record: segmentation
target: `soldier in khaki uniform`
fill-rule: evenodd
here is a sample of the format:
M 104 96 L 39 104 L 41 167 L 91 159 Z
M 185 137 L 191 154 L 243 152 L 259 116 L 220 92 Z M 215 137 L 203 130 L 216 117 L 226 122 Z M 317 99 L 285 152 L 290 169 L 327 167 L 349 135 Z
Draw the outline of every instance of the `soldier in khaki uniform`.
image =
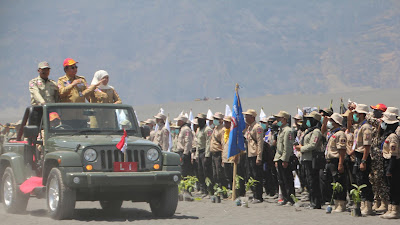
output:
M 94 91 L 90 93 L 89 97 L 91 103 L 106 103 L 121 104 L 122 102 L 119 96 L 115 90 L 112 86 L 108 85 L 109 79 L 109 75 L 107 71 L 103 70 L 99 70 L 94 74 L 94 78 L 92 80 L 91 85 L 92 85 L 96 86 L 100 81 L 100 84 Z
M 315 168 L 312 163 L 313 157 L 313 152 L 322 152 L 322 134 L 320 129 L 321 125 L 321 114 L 315 111 L 314 111 L 309 114 L 305 116 L 305 121 L 302 121 L 306 124 L 307 128 L 305 132 L 304 137 L 296 147 L 296 149 L 301 151 L 302 156 L 301 158 L 305 173 L 306 177 L 307 187 L 309 194 L 310 204 L 310 208 L 315 209 L 321 209 L 322 199 L 322 195 L 320 187 L 320 179 L 319 172 L 320 168 Z
M 154 141 L 155 133 L 154 127 L 156 123 L 154 119 L 149 119 L 145 121 L 144 120 L 145 125 L 149 126 L 150 130 L 150 136 L 149 136 L 145 138 L 153 142 Z
M 153 118 L 156 118 L 156 122 L 158 125 L 158 129 L 155 134 L 154 140 L 153 142 L 161 146 L 162 150 L 167 151 L 168 151 L 169 147 L 169 132 L 167 128 L 165 126 L 166 116 L 161 113 L 159 113 Z
M 182 168 L 182 176 L 184 177 L 193 175 L 192 172 L 191 155 L 193 138 L 193 134 L 188 123 L 188 118 L 183 115 L 178 116 L 180 117 L 173 119 L 177 121 L 177 124 L 180 130 L 178 135 L 177 142 L 177 150 L 178 154 L 181 156 Z
M 372 204 L 374 197 L 372 190 L 372 186 L 369 180 L 369 176 L 371 169 L 371 164 L 370 149 L 372 142 L 372 136 L 371 125 L 366 121 L 366 116 L 369 112 L 369 107 L 364 104 L 358 104 L 353 112 L 350 113 L 348 119 L 352 120 L 358 124 L 358 128 L 354 131 L 354 140 L 352 148 L 354 152 L 356 158 L 355 167 L 357 167 L 356 174 L 356 182 L 358 186 L 365 184 L 368 185 L 362 189 L 361 196 L 362 201 L 361 204 L 362 211 L 362 215 L 372 215 Z
M 382 150 L 384 161 L 384 175 L 389 188 L 389 194 L 390 202 L 388 210 L 385 214 L 379 217 L 386 219 L 400 219 L 400 146 L 400 137 L 396 133 L 399 127 L 398 113 L 398 109 L 393 107 L 389 107 L 387 111 L 383 115 L 382 122 L 380 126 L 383 131 L 383 137 L 387 137 L 383 143 Z
M 222 157 L 223 147 L 222 142 L 223 144 L 224 131 L 225 129 L 222 121 L 223 121 L 224 116 L 222 113 L 218 112 L 213 115 L 213 123 L 215 127 L 214 128 L 211 136 L 210 145 L 210 150 L 212 158 L 212 162 L 213 178 L 214 182 L 218 184 L 219 186 L 223 186 L 227 187 L 226 179 L 224 178 L 224 174 L 222 164 Z
M 325 154 L 327 162 L 326 167 L 326 172 L 330 174 L 332 178 L 333 183 L 339 182 L 342 185 L 343 189 L 341 192 L 336 192 L 335 197 L 335 207 L 334 212 L 344 212 L 346 209 L 346 191 L 344 167 L 344 161 L 346 153 L 346 148 L 347 140 L 346 135 L 343 130 L 342 132 L 343 118 L 339 113 L 333 113 L 329 118 L 327 123 L 327 127 L 330 131 L 328 135 L 327 140 L 328 141 Z
M 243 112 L 245 121 L 248 126 L 245 130 L 245 137 L 247 141 L 247 154 L 249 166 L 249 176 L 258 181 L 253 189 L 253 195 L 254 199 L 252 203 L 254 204 L 258 203 L 263 202 L 262 193 L 263 193 L 262 186 L 263 179 L 262 160 L 264 140 L 264 131 L 260 124 L 256 123 L 255 119 L 257 115 L 256 111 L 254 109 L 250 109 L 245 112 Z
M 290 118 L 290 114 L 284 111 L 281 111 L 277 114 L 273 116 L 277 119 L 274 123 L 280 128 L 277 139 L 276 144 L 276 152 L 274 158 L 275 166 L 277 170 L 278 174 L 278 181 L 280 189 L 282 193 L 283 201 L 279 204 L 286 205 L 286 204 L 291 205 L 295 203 L 290 196 L 291 194 L 295 195 L 294 188 L 294 182 L 292 173 L 289 167 L 289 160 L 291 155 L 293 155 L 293 150 L 294 136 L 293 131 L 288 125 Z
M 43 61 L 38 64 L 38 70 L 39 76 L 33 79 L 29 82 L 29 89 L 31 96 L 31 104 L 34 105 L 43 105 L 46 103 L 53 103 L 58 102 L 59 98 L 58 88 L 57 85 L 54 80 L 49 79 L 50 69 L 51 69 L 48 62 Z
M 172 146 L 171 151 L 177 153 L 178 153 L 177 144 L 178 146 L 178 139 L 179 129 L 180 127 L 176 124 L 171 124 L 170 127 L 171 136 L 172 140 Z M 182 164 L 182 161 L 181 162 Z
M 87 83 L 84 77 L 76 75 L 77 73 L 77 69 L 76 62 L 70 58 L 65 59 L 63 64 L 64 70 L 66 74 L 58 79 L 58 86 L 59 90 L 60 102 L 84 103 L 86 97 L 89 98 L 90 93 L 94 91 L 96 87 L 100 85 L 104 81 L 102 80 L 98 83 L 87 88 Z
M 198 171 L 200 187 L 201 191 L 204 195 L 202 196 L 204 197 L 208 194 L 206 191 L 207 188 L 205 182 L 205 178 L 212 180 L 212 172 L 210 156 L 210 142 L 212 133 L 212 129 L 206 125 L 206 114 L 199 113 L 196 118 L 198 122 L 198 127 L 196 133 L 196 139 L 197 143 L 196 150 L 196 154 L 198 166 Z M 214 187 L 208 187 L 209 191 Z

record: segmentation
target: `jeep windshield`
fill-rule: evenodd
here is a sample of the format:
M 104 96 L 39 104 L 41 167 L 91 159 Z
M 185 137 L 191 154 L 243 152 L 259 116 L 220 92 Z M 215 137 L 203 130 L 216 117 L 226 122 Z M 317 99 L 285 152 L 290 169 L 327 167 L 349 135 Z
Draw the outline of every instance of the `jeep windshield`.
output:
M 71 106 L 51 107 L 47 108 L 48 128 L 49 132 L 55 134 L 71 134 L 75 135 L 88 134 L 122 134 L 124 129 L 131 135 L 138 133 L 137 122 L 131 108 L 118 108 L 117 106 L 107 107 L 103 104 L 77 105 L 71 104 Z

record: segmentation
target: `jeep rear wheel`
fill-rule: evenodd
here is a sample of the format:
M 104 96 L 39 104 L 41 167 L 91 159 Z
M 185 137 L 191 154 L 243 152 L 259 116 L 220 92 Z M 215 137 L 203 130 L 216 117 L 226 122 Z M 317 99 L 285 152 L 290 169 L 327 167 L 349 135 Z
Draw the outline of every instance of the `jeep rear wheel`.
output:
M 25 194 L 21 192 L 15 180 L 13 170 L 9 167 L 7 167 L 4 173 L 2 178 L 1 189 L 1 198 L 5 208 L 8 213 L 21 213 L 25 211 L 28 203 L 29 198 L 29 194 Z
M 170 217 L 174 215 L 177 207 L 178 201 L 178 188 L 177 184 L 172 186 L 168 186 L 157 198 L 153 198 L 150 202 L 150 207 L 152 211 L 153 214 L 158 217 Z
M 46 187 L 47 207 L 51 218 L 58 220 L 60 220 L 72 218 L 75 207 L 76 199 L 76 195 L 75 191 L 65 186 L 63 182 L 61 173 L 58 168 L 53 168 L 50 172 L 47 181 Z
M 102 200 L 100 201 L 99 201 L 102 208 L 105 212 L 111 214 L 115 214 L 119 213 L 123 202 L 122 200 L 116 200 L 106 201 Z

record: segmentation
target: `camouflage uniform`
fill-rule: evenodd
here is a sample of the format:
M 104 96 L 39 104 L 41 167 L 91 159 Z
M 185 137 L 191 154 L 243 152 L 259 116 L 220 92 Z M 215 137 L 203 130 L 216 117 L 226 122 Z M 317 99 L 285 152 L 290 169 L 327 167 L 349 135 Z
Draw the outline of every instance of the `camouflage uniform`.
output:
M 383 162 L 384 160 L 382 154 L 381 148 L 381 144 L 386 140 L 379 136 L 377 128 L 381 125 L 378 119 L 374 118 L 370 115 L 367 116 L 368 123 L 372 125 L 372 142 L 370 155 L 371 157 L 371 172 L 369 178 L 372 185 L 375 200 L 389 201 L 389 189 L 384 179 L 385 175 L 384 174 L 384 166 Z

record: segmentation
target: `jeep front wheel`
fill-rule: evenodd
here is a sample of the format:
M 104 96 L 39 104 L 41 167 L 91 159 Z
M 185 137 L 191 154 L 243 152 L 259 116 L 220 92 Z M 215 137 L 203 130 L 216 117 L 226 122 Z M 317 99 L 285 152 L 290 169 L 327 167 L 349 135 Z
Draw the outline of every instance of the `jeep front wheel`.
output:
M 152 211 L 153 214 L 158 217 L 170 217 L 174 215 L 177 207 L 178 201 L 178 186 L 176 185 L 172 185 L 174 186 L 169 186 L 158 196 L 150 201 L 150 207 Z
M 51 218 L 58 220 L 60 220 L 72 218 L 75 207 L 76 199 L 76 192 L 73 190 L 65 186 L 63 182 L 61 173 L 58 168 L 53 168 L 50 172 L 47 181 L 46 187 L 47 207 Z
M 21 213 L 25 211 L 28 203 L 29 198 L 29 194 L 25 194 L 21 192 L 16 183 L 14 176 L 13 170 L 9 167 L 7 167 L 4 173 L 2 178 L 1 189 L 0 189 L 2 194 L 1 197 L 3 204 L 4 202 L 5 210 L 9 213 Z

